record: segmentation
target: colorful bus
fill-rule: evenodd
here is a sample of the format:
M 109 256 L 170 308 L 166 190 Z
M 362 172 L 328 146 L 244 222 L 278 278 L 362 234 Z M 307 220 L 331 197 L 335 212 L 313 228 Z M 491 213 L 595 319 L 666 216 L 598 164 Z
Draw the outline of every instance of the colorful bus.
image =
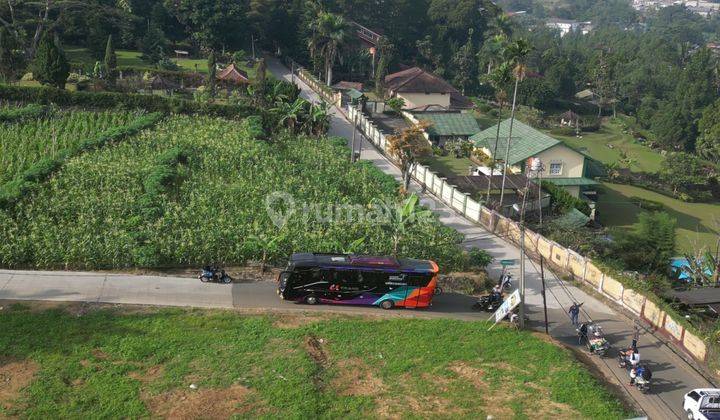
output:
M 285 270 L 278 276 L 278 293 L 283 299 L 310 304 L 324 303 L 331 304 L 362 305 L 377 305 L 387 310 L 394 307 L 415 308 L 423 308 L 431 305 L 437 282 L 438 266 L 434 261 L 339 254 L 298 253 L 292 255 Z

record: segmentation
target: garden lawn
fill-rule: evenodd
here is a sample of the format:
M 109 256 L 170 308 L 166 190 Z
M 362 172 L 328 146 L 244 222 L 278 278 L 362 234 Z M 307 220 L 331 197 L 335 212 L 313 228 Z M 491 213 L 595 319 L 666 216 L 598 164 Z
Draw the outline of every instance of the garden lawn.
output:
M 432 156 L 421 159 L 421 163 L 440 175 L 447 177 L 452 176 L 464 176 L 468 175 L 468 170 L 470 166 L 474 167 L 478 165 L 466 157 L 458 158 L 451 154 L 447 156 Z
M 32 311 L 26 305 L 14 304 L 0 314 L 0 371 L 9 381 L 8 392 L 0 393 L 0 416 L 39 418 L 201 418 L 327 418 L 418 417 L 572 418 L 619 419 L 633 416 L 567 351 L 529 333 L 502 328 L 487 332 L 486 324 L 452 320 L 388 319 L 384 320 L 305 314 L 262 316 L 246 316 L 220 311 L 138 309 L 124 313 L 119 309 L 61 310 Z
M 664 159 L 662 155 L 646 146 L 641 144 L 628 134 L 624 133 L 621 124 L 617 121 L 611 119 L 608 123 L 604 124 L 598 132 L 584 132 L 581 139 L 574 136 L 563 136 L 550 133 L 549 130 L 545 130 L 549 135 L 564 142 L 569 146 L 577 150 L 584 151 L 593 158 L 606 164 L 617 163 L 621 160 L 621 151 L 625 152 L 634 162 L 629 168 L 634 171 L 650 172 L 654 173 L 658 171 Z M 608 144 L 614 145 L 613 149 L 609 148 Z
M 630 197 L 637 197 L 662 203 L 669 214 L 676 219 L 678 224 L 677 230 L 678 252 L 692 252 L 696 246 L 707 246 L 714 250 L 718 234 L 717 230 L 720 223 L 720 204 L 700 203 L 686 203 L 664 195 L 633 186 L 607 183 L 603 183 L 602 193 L 598 202 L 599 219 L 602 224 L 611 227 L 631 227 L 637 222 L 637 215 L 642 211 Z
M 152 71 L 153 65 L 141 58 L 143 54 L 139 51 L 125 50 L 116 50 L 117 59 L 118 59 L 117 65 L 120 67 L 128 66 L 135 67 L 146 67 Z M 169 58 L 179 66 L 181 71 L 190 72 L 196 72 L 207 74 L 207 59 L 177 58 L 174 54 L 170 54 Z M 71 63 L 81 63 L 87 66 L 92 66 L 96 61 L 85 47 L 70 47 L 65 49 L 66 56 Z M 244 63 L 239 67 L 248 73 L 249 77 L 254 77 L 254 68 L 249 68 Z
M 292 252 L 349 252 L 387 254 L 392 252 L 392 230 L 372 217 L 348 216 L 345 205 L 353 205 L 352 212 L 368 211 L 377 200 L 394 203 L 399 200 L 397 182 L 367 162 L 350 164 L 344 139 L 320 139 L 285 136 L 269 139 L 251 118 L 242 122 L 196 116 L 173 116 L 150 129 L 116 144 L 69 159 L 49 181 L 10 208 L 0 211 L 0 267 L 66 268 L 86 269 L 173 266 L 199 266 L 212 262 L 224 265 L 242 265 L 247 261 L 259 261 L 265 252 L 275 262 L 285 261 Z M 399 244 L 400 256 L 435 259 L 443 270 L 462 269 L 463 254 L 459 244 L 463 236 L 432 218 L 407 230 Z M 293 200 L 271 202 L 272 209 L 279 212 L 295 209 L 285 224 L 275 225 L 266 203 L 267 197 Z

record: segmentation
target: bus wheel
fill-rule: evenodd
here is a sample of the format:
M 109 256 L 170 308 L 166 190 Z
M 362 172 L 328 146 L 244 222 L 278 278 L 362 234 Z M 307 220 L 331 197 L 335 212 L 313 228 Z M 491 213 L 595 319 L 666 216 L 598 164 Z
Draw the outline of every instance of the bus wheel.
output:
M 314 305 L 318 303 L 318 299 L 317 297 L 313 295 L 310 295 L 305 297 L 305 303 L 310 305 Z
M 385 300 L 380 303 L 380 307 L 386 310 L 392 309 L 394 306 L 394 302 L 391 300 Z

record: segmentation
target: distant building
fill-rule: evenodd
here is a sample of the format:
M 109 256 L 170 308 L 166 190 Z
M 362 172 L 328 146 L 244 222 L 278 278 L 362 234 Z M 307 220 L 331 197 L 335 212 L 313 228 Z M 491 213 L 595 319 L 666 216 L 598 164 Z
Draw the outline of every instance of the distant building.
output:
M 246 72 L 236 67 L 235 64 L 231 64 L 217 74 L 217 79 L 230 85 L 234 84 L 236 85 L 245 84 L 249 84 L 250 82 L 249 78 Z
M 473 135 L 479 132 L 480 128 L 476 119 L 471 113 L 447 112 L 425 112 L 421 113 L 413 113 L 414 118 L 420 121 L 425 121 L 431 124 L 426 131 L 430 141 L 433 145 L 442 146 L 449 140 L 467 140 Z
M 405 108 L 410 110 L 430 106 L 439 106 L 448 109 L 472 109 L 472 102 L 451 85 L 443 79 L 417 67 L 412 68 L 388 75 L 385 79 L 385 85 L 391 97 L 402 98 L 405 102 Z
M 560 33 L 561 37 L 566 35 L 571 32 L 580 32 L 584 35 L 588 33 L 592 30 L 592 23 L 588 21 L 583 22 L 565 19 L 551 18 L 546 21 L 546 26 L 552 29 L 557 29 Z

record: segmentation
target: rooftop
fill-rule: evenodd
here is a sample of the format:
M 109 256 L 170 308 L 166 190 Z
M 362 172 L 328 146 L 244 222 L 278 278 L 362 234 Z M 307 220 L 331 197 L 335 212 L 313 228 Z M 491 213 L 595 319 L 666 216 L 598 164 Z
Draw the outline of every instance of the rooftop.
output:
M 432 124 L 427 131 L 430 136 L 470 136 L 479 132 L 480 128 L 475 118 L 471 114 L 455 113 L 424 113 L 415 115 L 418 120 L 430 122 Z
M 562 142 L 547 135 L 521 122 L 516 119 L 513 124 L 513 128 L 509 154 L 507 163 L 510 165 L 515 165 L 524 161 L 550 148 L 562 143 Z M 476 147 L 485 148 L 492 154 L 495 144 L 497 132 L 497 126 L 493 126 L 472 136 L 470 140 L 474 142 Z M 506 119 L 500 123 L 500 140 L 497 144 L 497 148 L 494 158 L 498 160 L 504 160 L 506 153 L 506 146 L 509 133 L 510 123 L 510 119 Z
M 217 79 L 237 83 L 249 83 L 249 79 L 247 73 L 242 70 L 237 68 L 234 63 L 228 66 L 219 73 L 217 75 Z
M 431 93 L 448 94 L 451 96 L 450 101 L 451 108 L 470 108 L 473 106 L 472 102 L 446 81 L 439 77 L 418 67 L 413 67 L 402 71 L 387 75 L 385 78 L 385 84 L 387 89 L 393 92 L 400 93 Z
M 547 177 L 549 178 L 543 178 L 543 181 L 547 181 L 559 186 L 588 186 L 599 185 L 599 182 L 593 180 L 588 178 L 583 177 L 559 178 Z

